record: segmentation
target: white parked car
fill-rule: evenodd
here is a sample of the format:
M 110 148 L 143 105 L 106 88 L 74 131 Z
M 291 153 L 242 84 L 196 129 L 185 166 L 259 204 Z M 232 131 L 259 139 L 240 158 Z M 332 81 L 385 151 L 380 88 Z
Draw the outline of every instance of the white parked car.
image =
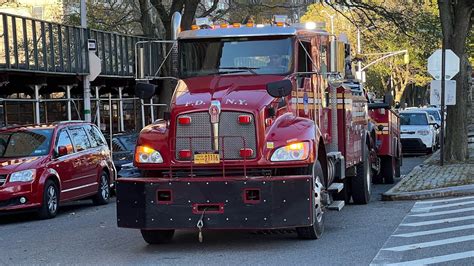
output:
M 437 139 L 437 124 L 433 117 L 431 116 L 425 111 L 414 109 L 406 110 L 400 112 L 401 139 L 403 152 L 432 153 L 436 149 Z

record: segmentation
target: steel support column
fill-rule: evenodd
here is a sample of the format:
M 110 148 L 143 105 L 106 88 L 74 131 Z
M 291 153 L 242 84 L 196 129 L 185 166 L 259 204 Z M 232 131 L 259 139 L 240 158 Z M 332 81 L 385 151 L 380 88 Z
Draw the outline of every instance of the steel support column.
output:
M 40 85 L 36 85 L 34 86 L 35 100 L 35 124 L 40 124 L 40 108 L 39 95 Z
M 71 86 L 69 85 L 67 85 L 66 88 L 67 107 L 67 118 L 69 121 L 72 120 L 72 116 L 71 103 Z
M 99 92 L 100 88 L 101 87 L 97 86 L 95 88 L 96 107 L 96 111 L 97 125 L 99 129 L 101 129 L 101 125 L 100 108 L 100 96 Z
M 145 115 L 145 111 L 144 100 L 141 99 L 140 102 L 141 108 L 142 124 L 142 128 L 144 128 L 146 124 Z
M 122 93 L 124 88 L 123 87 L 119 87 L 119 131 L 125 131 L 124 125 L 123 108 L 123 97 Z

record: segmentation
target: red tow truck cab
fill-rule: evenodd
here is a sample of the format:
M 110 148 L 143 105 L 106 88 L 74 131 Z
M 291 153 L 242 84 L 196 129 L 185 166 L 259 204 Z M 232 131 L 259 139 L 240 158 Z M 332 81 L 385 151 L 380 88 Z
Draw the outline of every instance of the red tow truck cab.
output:
M 194 229 L 200 232 L 209 229 L 259 229 L 296 228 L 299 238 L 316 239 L 322 235 L 324 209 L 340 209 L 351 199 L 358 204 L 367 204 L 370 198 L 371 174 L 369 153 L 372 149 L 368 125 L 367 101 L 363 95 L 343 85 L 341 78 L 350 72 L 350 48 L 348 43 L 336 39 L 314 23 L 291 25 L 280 22 L 271 25 L 227 27 L 207 26 L 179 33 L 177 41 L 179 68 L 178 80 L 171 102 L 169 119 L 159 120 L 143 129 L 138 137 L 134 163 L 142 172 L 143 176 L 138 178 L 120 178 L 117 182 L 117 219 L 119 227 L 140 229 L 145 241 L 152 244 L 169 241 L 172 237 L 175 229 Z M 148 83 L 137 83 L 138 95 L 152 95 L 157 81 L 149 79 Z

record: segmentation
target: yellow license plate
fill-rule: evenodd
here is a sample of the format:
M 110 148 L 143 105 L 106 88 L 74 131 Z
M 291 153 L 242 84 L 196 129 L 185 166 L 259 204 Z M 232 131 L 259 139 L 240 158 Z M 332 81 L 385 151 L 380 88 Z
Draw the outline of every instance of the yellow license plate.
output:
M 197 164 L 217 164 L 220 162 L 220 158 L 218 153 L 197 153 L 199 154 L 194 154 L 194 163 Z

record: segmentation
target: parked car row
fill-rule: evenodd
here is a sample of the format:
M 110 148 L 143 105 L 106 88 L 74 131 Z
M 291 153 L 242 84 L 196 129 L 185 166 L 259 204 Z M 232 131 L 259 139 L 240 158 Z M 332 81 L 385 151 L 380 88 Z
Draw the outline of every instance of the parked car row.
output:
M 439 147 L 440 139 L 441 116 L 439 109 L 432 107 L 426 107 L 422 108 L 410 108 L 400 111 L 401 138 L 403 153 L 426 153 L 428 154 L 434 152 Z
M 61 204 L 67 201 L 90 198 L 95 204 L 99 205 L 108 203 L 118 172 L 116 168 L 132 161 L 134 147 L 136 136 L 130 136 L 124 135 L 113 138 L 113 147 L 119 151 L 112 157 L 106 140 L 101 132 L 94 124 L 81 121 L 70 121 L 47 124 L 24 126 L 16 126 L 0 129 L 0 212 L 7 212 L 21 210 L 35 210 L 40 218 L 51 218 L 55 217 Z

